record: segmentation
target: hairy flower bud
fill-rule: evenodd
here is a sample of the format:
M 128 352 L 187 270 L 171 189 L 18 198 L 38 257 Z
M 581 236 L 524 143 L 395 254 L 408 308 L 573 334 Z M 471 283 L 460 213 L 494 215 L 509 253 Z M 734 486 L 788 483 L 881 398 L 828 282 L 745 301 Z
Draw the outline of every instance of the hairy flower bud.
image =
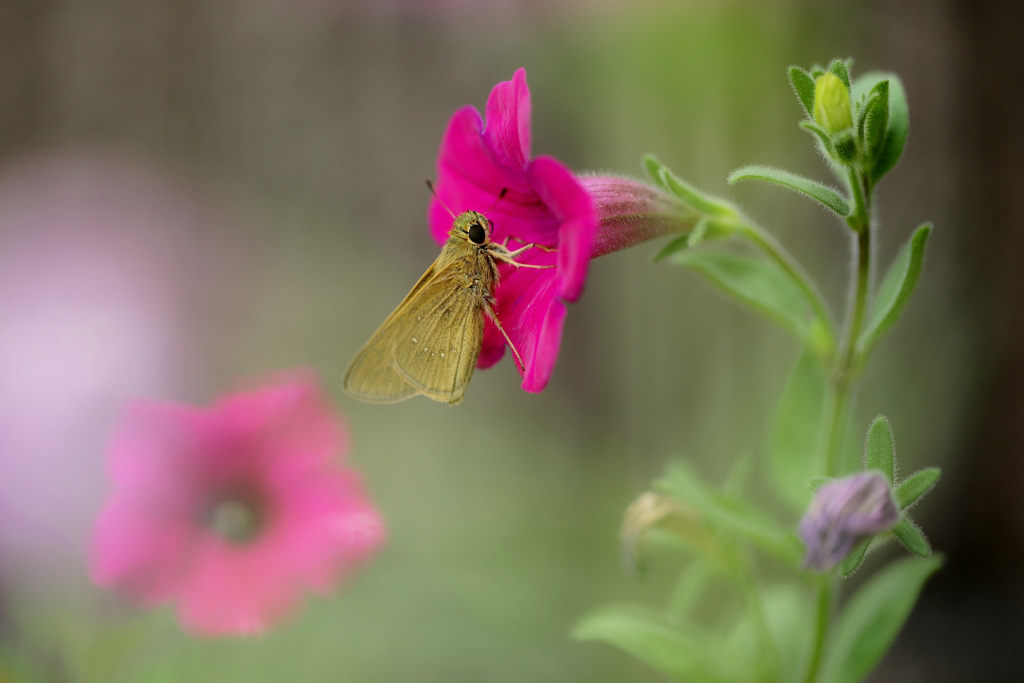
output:
M 852 117 L 849 90 L 843 81 L 830 71 L 817 78 L 815 85 L 814 108 L 814 119 L 821 127 L 831 135 L 852 127 Z
M 641 181 L 623 177 L 613 176 L 581 175 L 576 178 L 593 200 L 598 216 L 598 228 L 591 254 L 592 258 L 605 255 L 669 233 L 686 233 L 692 229 L 700 217 L 695 210 L 672 195 Z
M 828 483 L 817 491 L 798 527 L 798 532 L 806 547 L 804 567 L 818 571 L 825 571 L 839 564 L 858 543 L 889 529 L 900 520 L 900 512 L 893 498 L 889 481 L 880 472 L 859 472 Z

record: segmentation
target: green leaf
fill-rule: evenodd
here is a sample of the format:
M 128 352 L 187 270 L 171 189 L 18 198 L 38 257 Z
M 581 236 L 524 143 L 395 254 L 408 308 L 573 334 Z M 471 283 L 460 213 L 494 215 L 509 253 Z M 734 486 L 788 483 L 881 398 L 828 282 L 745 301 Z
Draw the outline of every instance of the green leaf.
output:
M 812 640 L 810 636 L 813 623 L 807 616 L 811 610 L 807 592 L 800 590 L 794 585 L 783 584 L 766 590 L 764 596 L 764 612 L 768 627 L 778 648 L 780 671 L 776 681 L 796 681 Z
M 612 605 L 601 609 L 581 619 L 572 632 L 574 638 L 585 641 L 594 640 L 602 641 L 616 646 L 657 670 L 678 678 L 707 679 L 709 668 L 704 660 L 708 651 L 705 646 L 669 625 L 663 616 L 646 608 L 630 605 Z
M 892 532 L 899 541 L 911 552 L 922 557 L 927 557 L 931 555 L 932 550 L 930 545 L 919 528 L 913 522 L 904 517 L 898 524 L 893 527 Z
M 750 165 L 735 170 L 728 176 L 728 182 L 732 184 L 741 180 L 758 180 L 778 184 L 810 198 L 829 209 L 841 217 L 847 217 L 851 211 L 850 207 L 846 200 L 832 188 L 805 177 L 784 170 L 758 165 Z
M 799 123 L 800 127 L 818 138 L 821 149 L 825 152 L 826 156 L 830 157 L 833 149 L 831 137 L 823 128 L 813 121 L 806 120 Z
M 873 72 L 862 76 L 855 81 L 853 88 L 854 96 L 867 94 L 881 81 L 888 80 L 888 121 L 884 139 L 875 159 L 871 175 L 872 183 L 877 183 L 879 179 L 894 167 L 901 157 L 905 144 L 909 128 L 909 113 L 905 91 L 901 82 L 896 74 Z
M 668 189 L 663 174 L 666 169 L 664 165 L 660 163 L 654 155 L 650 154 L 645 154 L 642 158 L 642 163 L 646 171 L 653 181 L 664 189 Z
M 813 477 L 817 469 L 817 457 L 819 445 L 821 418 L 826 390 L 826 379 L 816 356 L 811 350 L 805 350 L 792 371 L 779 404 L 769 441 L 770 460 L 777 487 L 787 501 L 793 504 L 797 510 L 803 510 L 807 506 L 812 493 L 807 486 L 807 481 Z
M 722 628 L 720 637 L 721 649 L 716 660 L 730 667 L 721 669 L 729 681 L 799 681 L 799 674 L 812 638 L 813 621 L 806 618 L 811 609 L 808 593 L 792 583 L 759 589 L 760 608 L 756 611 L 749 609 L 739 613 L 733 623 Z
M 829 71 L 836 75 L 849 90 L 851 85 L 848 70 L 848 66 L 845 60 L 838 59 L 834 59 L 829 66 Z
M 667 610 L 669 619 L 673 622 L 685 622 L 691 613 L 696 603 L 703 594 L 709 583 L 716 573 L 713 565 L 701 559 L 695 559 L 684 571 L 674 586 L 669 598 Z
M 876 574 L 862 586 L 846 605 L 839 617 L 823 672 L 819 679 L 833 683 L 854 683 L 863 679 L 875 666 L 885 653 L 899 632 L 910 613 L 925 581 L 941 564 L 941 557 L 933 556 L 929 558 L 910 558 L 897 561 Z
M 808 118 L 813 116 L 815 85 L 815 81 L 807 71 L 800 67 L 795 65 L 789 67 L 789 77 L 790 83 Z
M 702 221 L 699 221 L 692 232 L 688 235 L 679 236 L 672 239 L 662 247 L 654 257 L 652 261 L 657 262 L 663 260 L 679 252 L 690 248 L 690 236 L 701 227 Z
M 676 462 L 670 466 L 665 476 L 655 482 L 655 487 L 683 501 L 694 508 L 709 527 L 719 532 L 739 536 L 773 555 L 785 564 L 794 567 L 798 565 L 803 553 L 802 545 L 791 531 L 781 528 L 762 510 L 749 506 L 746 502 L 728 496 L 700 481 L 684 464 Z
M 855 546 L 845 558 L 841 564 L 841 576 L 847 577 L 854 573 L 861 565 L 872 542 L 872 538 Z
M 687 234 L 672 239 L 660 249 L 653 259 L 654 262 L 658 262 L 681 251 L 695 247 L 703 242 L 727 238 L 736 233 L 737 229 L 736 223 L 729 219 L 705 216 L 698 220 L 693 229 Z
M 700 213 L 711 216 L 730 217 L 735 217 L 738 213 L 734 207 L 727 202 L 704 193 L 676 176 L 668 168 L 663 168 L 662 173 L 665 187 L 691 207 Z
M 699 249 L 678 252 L 672 257 L 672 261 L 692 268 L 730 295 L 764 313 L 790 329 L 802 340 L 809 337 L 809 308 L 802 290 L 773 262 L 757 256 L 709 249 Z
M 919 226 L 891 265 L 874 299 L 870 316 L 858 343 L 859 353 L 863 355 L 871 349 L 883 333 L 898 319 L 916 286 L 923 266 L 925 251 L 932 228 L 930 222 Z
M 865 151 L 870 161 L 871 166 L 874 167 L 883 144 L 888 126 L 889 110 L 889 80 L 883 80 L 876 84 L 869 94 L 861 113 L 859 131 Z
M 884 474 L 891 484 L 894 482 L 895 453 L 890 424 L 884 415 L 878 415 L 869 428 L 865 448 L 864 470 L 877 470 Z
M 897 486 L 895 494 L 896 502 L 901 510 L 907 509 L 913 505 L 936 485 L 941 475 L 941 470 L 937 467 L 929 467 L 918 471 L 908 477 Z

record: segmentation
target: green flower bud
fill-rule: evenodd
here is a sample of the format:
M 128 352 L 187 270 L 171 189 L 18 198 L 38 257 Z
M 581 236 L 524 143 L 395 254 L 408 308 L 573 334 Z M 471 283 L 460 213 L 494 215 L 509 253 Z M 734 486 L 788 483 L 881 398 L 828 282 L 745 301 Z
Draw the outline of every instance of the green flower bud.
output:
M 817 123 L 830 134 L 835 134 L 852 126 L 852 119 L 849 90 L 840 78 L 833 73 L 829 72 L 818 77 L 815 84 L 814 113 L 814 118 Z

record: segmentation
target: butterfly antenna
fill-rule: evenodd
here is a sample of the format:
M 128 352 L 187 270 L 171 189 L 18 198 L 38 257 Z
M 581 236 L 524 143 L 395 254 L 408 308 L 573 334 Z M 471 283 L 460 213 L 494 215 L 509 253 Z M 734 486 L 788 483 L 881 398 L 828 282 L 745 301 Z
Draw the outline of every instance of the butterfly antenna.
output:
M 498 196 L 494 202 L 488 210 L 482 213 L 485 216 L 492 211 L 505 196 L 508 192 L 508 187 L 504 187 L 500 192 Z
M 456 218 L 456 215 L 440 197 L 436 191 L 436 190 L 432 181 L 433 180 L 427 179 L 426 184 L 428 188 L 432 194 L 451 216 L 453 219 Z

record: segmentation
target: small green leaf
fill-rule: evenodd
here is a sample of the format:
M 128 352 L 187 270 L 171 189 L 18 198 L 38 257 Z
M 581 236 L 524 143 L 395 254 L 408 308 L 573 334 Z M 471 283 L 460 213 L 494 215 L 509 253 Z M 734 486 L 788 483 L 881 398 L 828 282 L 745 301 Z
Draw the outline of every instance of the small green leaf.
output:
M 700 213 L 711 216 L 734 217 L 739 213 L 729 203 L 702 192 L 674 175 L 669 169 L 663 167 L 662 174 L 666 188 Z
M 666 167 L 659 162 L 655 156 L 651 154 L 645 154 L 642 158 L 643 165 L 646 171 L 653 181 L 663 188 L 668 190 L 663 173 Z
M 927 557 L 931 555 L 932 550 L 929 543 L 921 531 L 913 522 L 908 519 L 904 518 L 892 528 L 892 532 L 899 541 L 911 552 L 922 557 Z
M 816 356 L 811 350 L 805 350 L 794 367 L 780 401 L 769 440 L 769 452 L 772 469 L 778 489 L 797 510 L 804 510 L 810 499 L 811 493 L 806 484 L 818 468 L 816 460 L 819 446 L 821 416 L 826 392 L 826 379 Z
M 905 91 L 901 82 L 896 74 L 873 72 L 862 76 L 855 81 L 853 88 L 854 96 L 867 94 L 881 81 L 888 80 L 888 120 L 885 137 L 875 158 L 871 176 L 872 183 L 877 183 L 879 179 L 894 167 L 901 157 L 905 144 L 909 128 L 909 113 Z
M 846 605 L 839 617 L 823 672 L 819 679 L 833 683 L 854 683 L 863 679 L 875 666 L 888 649 L 908 617 L 927 578 L 938 569 L 942 561 L 938 555 L 927 558 L 907 558 L 893 563 L 876 574 L 862 586 Z
M 807 71 L 800 67 L 795 65 L 789 67 L 789 77 L 790 83 L 802 106 L 808 117 L 813 115 L 815 85 L 815 81 Z
M 870 93 L 862 111 L 861 120 L 861 137 L 865 151 L 872 167 L 875 165 L 884 140 L 888 126 L 889 110 L 889 80 L 883 80 L 876 84 Z
M 708 678 L 708 668 L 704 660 L 708 651 L 706 646 L 669 625 L 663 616 L 646 608 L 632 605 L 612 605 L 601 609 L 581 619 L 572 632 L 574 638 L 585 641 L 598 640 L 617 646 L 658 671 L 680 678 L 702 680 Z
M 841 564 L 841 576 L 847 577 L 854 573 L 861 565 L 872 542 L 872 538 L 855 546 L 851 552 L 846 556 Z
M 800 121 L 799 126 L 813 135 L 817 137 L 822 150 L 829 158 L 832 154 L 832 145 L 831 136 L 823 128 L 813 121 L 810 120 Z
M 806 488 L 812 492 L 816 492 L 826 484 L 834 480 L 834 478 L 825 476 L 815 476 L 807 479 L 805 483 Z
M 660 249 L 653 259 L 654 263 L 660 261 L 690 247 L 690 235 L 683 235 L 672 239 Z M 700 228 L 701 222 L 698 222 L 691 234 Z
M 689 248 L 693 248 L 703 241 L 708 231 L 709 223 L 707 216 L 698 221 L 694 228 L 686 237 L 686 246 Z
M 809 309 L 802 290 L 772 261 L 752 255 L 708 249 L 699 249 L 678 252 L 672 257 L 672 261 L 692 268 L 730 295 L 764 313 L 790 329 L 802 340 L 809 338 Z
M 878 415 L 869 428 L 865 445 L 864 464 L 864 470 L 877 470 L 884 474 L 891 484 L 894 482 L 895 453 L 891 427 L 884 415 Z
M 851 85 L 849 75 L 847 61 L 839 59 L 834 59 L 829 66 L 829 71 L 839 77 L 847 88 L 848 90 Z
M 758 165 L 750 165 L 735 170 L 728 176 L 728 182 L 732 184 L 741 180 L 758 180 L 778 184 L 809 197 L 842 217 L 848 216 L 852 210 L 844 198 L 833 189 L 808 178 L 784 170 Z
M 929 467 L 918 471 L 908 477 L 897 486 L 895 494 L 896 502 L 901 510 L 905 510 L 912 506 L 936 485 L 941 475 L 941 470 L 937 467 Z
M 803 547 L 793 533 L 780 527 L 763 511 L 753 507 L 741 500 L 728 496 L 700 481 L 684 464 L 676 462 L 670 467 L 665 476 L 655 482 L 656 488 L 675 497 L 693 507 L 708 526 L 719 532 L 739 536 L 773 555 L 784 563 L 794 567 L 798 565 L 803 553 Z
M 925 251 L 932 228 L 930 222 L 919 226 L 891 265 L 875 297 L 868 322 L 858 341 L 859 353 L 863 355 L 871 349 L 880 337 L 896 320 L 905 306 L 916 286 L 923 266 Z

